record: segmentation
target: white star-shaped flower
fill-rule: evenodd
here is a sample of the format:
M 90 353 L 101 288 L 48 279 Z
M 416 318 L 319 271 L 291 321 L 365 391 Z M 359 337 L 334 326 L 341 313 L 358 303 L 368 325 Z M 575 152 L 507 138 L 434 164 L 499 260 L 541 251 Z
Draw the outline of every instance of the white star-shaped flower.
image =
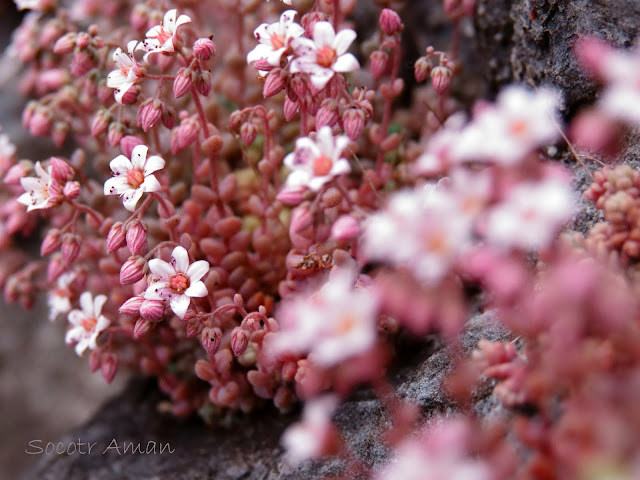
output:
M 27 211 L 50 208 L 56 204 L 56 198 L 59 195 L 52 195 L 51 188 L 55 185 L 51 175 L 51 165 L 45 170 L 38 161 L 35 166 L 36 177 L 25 177 L 20 179 L 21 184 L 25 191 L 17 200 L 20 203 L 27 206 Z
M 355 30 L 345 29 L 336 34 L 331 22 L 317 22 L 314 28 L 313 40 L 302 37 L 296 38 L 293 44 L 297 57 L 291 63 L 291 73 L 305 72 L 309 74 L 312 85 L 319 91 L 323 89 L 336 72 L 344 73 L 357 70 L 360 66 L 355 56 L 346 52 L 357 36 Z
M 160 184 L 153 174 L 164 167 L 165 163 L 164 159 L 158 156 L 152 156 L 147 158 L 148 147 L 144 145 L 139 145 L 133 148 L 131 161 L 125 155 L 120 155 L 110 162 L 110 167 L 115 176 L 106 181 L 104 185 L 104 195 L 119 195 L 123 196 L 123 203 L 125 208 L 130 211 L 134 211 L 137 203 L 144 192 L 154 192 L 161 189 Z
M 146 38 L 137 48 L 147 52 L 144 56 L 144 62 L 148 61 L 148 56 L 152 53 L 171 53 L 175 52 L 175 46 L 177 30 L 180 26 L 191 22 L 191 18 L 183 14 L 177 17 L 177 9 L 171 9 L 164 16 L 162 24 L 154 26 L 146 33 Z
M 181 246 L 177 246 L 173 250 L 170 263 L 156 258 L 149 261 L 149 268 L 154 281 L 148 287 L 144 295 L 147 300 L 154 300 L 169 301 L 172 310 L 179 318 L 183 319 L 189 307 L 191 297 L 198 298 L 208 295 L 207 288 L 201 280 L 209 271 L 209 263 L 203 260 L 197 261 L 190 265 L 187 250 Z
M 106 317 L 101 314 L 102 308 L 107 299 L 106 295 L 98 295 L 94 300 L 91 293 L 87 291 L 81 294 L 79 299 L 81 310 L 75 309 L 69 312 L 68 319 L 73 327 L 67 331 L 65 340 L 67 344 L 76 342 L 75 351 L 81 357 L 83 353 L 87 348 L 94 350 L 97 346 L 96 341 L 99 334 L 109 326 L 110 322 Z
M 247 54 L 247 61 L 250 65 L 257 60 L 266 59 L 269 64 L 275 67 L 280 66 L 281 57 L 289 48 L 293 40 L 304 34 L 304 28 L 293 21 L 294 17 L 298 13 L 294 10 L 288 10 L 282 13 L 279 22 L 271 24 L 263 23 L 254 30 L 254 36 L 260 43 L 252 50 Z
M 133 54 L 138 42 L 132 39 L 127 45 L 128 54 L 124 53 L 121 48 L 117 48 L 112 57 L 117 68 L 110 72 L 107 78 L 107 87 L 115 89 L 115 98 L 118 103 L 122 103 L 122 98 L 132 85 L 133 86 L 140 77 L 136 74 L 140 71 L 136 68 L 137 64 Z
M 283 163 L 292 170 L 286 181 L 286 188 L 290 189 L 304 186 L 318 192 L 323 186 L 335 176 L 350 172 L 349 162 L 340 156 L 349 143 L 348 136 L 340 135 L 334 137 L 330 127 L 326 126 L 319 130 L 315 141 L 307 137 L 299 138 L 296 142 L 295 151 L 286 156 Z

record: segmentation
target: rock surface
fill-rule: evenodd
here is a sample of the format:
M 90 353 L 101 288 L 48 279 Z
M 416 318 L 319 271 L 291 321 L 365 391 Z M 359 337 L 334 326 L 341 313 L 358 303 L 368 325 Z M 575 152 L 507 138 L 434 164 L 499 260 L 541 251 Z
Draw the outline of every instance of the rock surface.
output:
M 79 449 L 70 454 L 33 455 L 38 463 L 22 475 L 21 480 L 156 480 L 168 478 L 175 480 L 200 480 L 317 479 L 340 470 L 339 462 L 310 462 L 296 468 L 288 462 L 279 446 L 279 438 L 286 427 L 298 418 L 298 413 L 283 415 L 272 409 L 229 419 L 226 425 L 206 426 L 197 418 L 185 420 L 158 413 L 156 407 L 163 398 L 152 382 L 139 379 L 133 381 L 121 396 L 108 403 L 92 421 L 62 438 L 62 450 L 75 448 L 68 446 L 84 442 L 82 455 Z M 399 395 L 417 402 L 427 414 L 448 413 L 453 407 L 444 395 L 441 383 L 450 366 L 447 349 L 441 348 L 434 339 L 409 348 L 405 358 L 412 360 L 398 367 L 391 376 Z M 386 453 L 378 438 L 387 421 L 384 410 L 376 399 L 366 391 L 357 394 L 340 408 L 335 418 L 348 442 L 368 465 L 376 465 L 384 461 Z M 462 343 L 466 350 L 473 349 L 481 337 L 496 340 L 506 338 L 507 333 L 489 312 L 469 321 Z M 483 416 L 499 408 L 488 396 L 477 403 L 477 408 Z M 131 453 L 138 444 L 143 452 Z M 89 455 L 88 443 L 96 443 Z

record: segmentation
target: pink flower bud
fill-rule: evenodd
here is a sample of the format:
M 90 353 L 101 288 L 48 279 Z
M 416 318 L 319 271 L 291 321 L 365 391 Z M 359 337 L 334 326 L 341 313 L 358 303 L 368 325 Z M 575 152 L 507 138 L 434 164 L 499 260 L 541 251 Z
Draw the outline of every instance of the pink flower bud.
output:
M 386 8 L 382 10 L 379 20 L 379 27 L 386 35 L 390 36 L 401 31 L 404 27 L 401 20 L 400 16 L 393 10 Z
M 389 56 L 385 51 L 381 50 L 375 50 L 370 57 L 371 70 L 374 78 L 379 78 L 383 76 L 387 70 L 388 66 Z
M 303 205 L 294 209 L 291 213 L 290 232 L 297 233 L 301 233 L 312 225 L 314 221 L 314 216 L 310 209 L 307 205 Z
M 161 120 L 163 124 L 167 129 L 171 129 L 175 126 L 176 118 L 176 114 L 174 109 L 170 106 L 164 105 L 162 111 L 162 115 Z
M 64 55 L 71 52 L 75 48 L 75 43 L 76 33 L 70 32 L 64 35 L 57 40 L 53 48 L 53 52 L 58 55 Z
M 62 255 L 58 253 L 53 256 L 47 267 L 47 280 L 51 283 L 55 282 L 60 275 L 66 270 L 66 265 L 62 259 Z
M 136 85 L 131 85 L 122 97 L 121 100 L 121 104 L 124 105 L 133 105 L 137 100 L 138 93 L 139 91 Z
M 474 15 L 476 3 L 476 0 L 462 0 L 462 8 L 465 15 L 470 17 Z
M 54 91 L 59 89 L 66 83 L 70 80 L 68 73 L 62 69 L 51 69 L 44 72 L 39 76 L 38 81 L 38 88 L 43 92 L 49 92 Z
M 188 118 L 183 120 L 178 128 L 172 132 L 171 145 L 171 152 L 174 154 L 192 144 L 196 139 L 199 132 L 199 128 L 197 122 L 192 118 Z
M 20 184 L 20 179 L 27 176 L 33 170 L 33 166 L 31 162 L 22 160 L 8 169 L 4 177 L 3 182 L 8 185 L 16 185 Z
M 319 22 L 329 21 L 328 15 L 322 12 L 318 11 L 312 11 L 302 16 L 301 21 L 301 25 L 305 31 L 305 35 L 309 38 L 313 38 L 315 27 L 315 25 Z
M 76 180 L 72 182 L 68 182 L 64 185 L 62 193 L 65 198 L 71 200 L 75 199 L 79 196 L 80 192 L 80 184 Z
M 202 345 L 207 352 L 209 356 L 213 356 L 218 350 L 220 346 L 222 335 L 222 331 L 217 327 L 205 327 L 201 333 L 201 341 Z
M 576 55 L 583 66 L 593 74 L 604 77 L 605 69 L 608 64 L 607 59 L 611 57 L 613 50 L 612 46 L 603 40 L 593 37 L 581 37 L 576 43 L 574 49 Z
M 429 62 L 426 57 L 421 57 L 414 63 L 414 74 L 416 81 L 420 83 L 426 80 L 429 75 L 430 75 L 431 71 L 431 66 Z
M 303 186 L 291 188 L 292 187 L 285 187 L 280 191 L 276 197 L 276 199 L 286 205 L 291 206 L 296 206 L 302 202 L 304 198 L 304 195 L 307 190 L 307 188 Z
M 316 115 L 316 127 L 319 129 L 324 126 L 328 126 L 332 127 L 338 123 L 339 119 L 339 106 L 337 101 L 331 98 L 324 100 L 321 105 Z
M 134 255 L 142 255 L 146 253 L 147 248 L 146 237 L 147 237 L 146 230 L 146 226 L 138 220 L 136 220 L 127 228 L 126 235 L 126 243 L 130 251 Z
M 119 276 L 121 285 L 131 285 L 137 282 L 144 277 L 144 266 L 147 264 L 143 257 L 136 255 L 130 257 L 121 267 Z
M 113 147 L 117 146 L 120 142 L 124 135 L 124 126 L 120 123 L 110 123 L 107 136 L 107 143 Z
M 246 122 L 242 125 L 240 129 L 240 135 L 242 140 L 247 146 L 251 146 L 257 137 L 258 132 L 256 127 L 251 123 Z
M 83 76 L 95 67 L 95 61 L 93 57 L 89 53 L 87 50 L 78 50 L 74 55 L 71 63 L 70 70 L 71 74 L 75 77 L 79 77 Z
M 148 27 L 149 15 L 149 6 L 142 4 L 136 4 L 133 8 L 130 15 L 130 22 L 133 27 L 136 31 L 141 32 L 145 31 Z
M 143 318 L 139 318 L 136 322 L 134 329 L 133 335 L 136 340 L 146 335 L 150 331 L 153 326 L 153 322 L 150 321 Z
M 150 98 L 141 104 L 137 113 L 137 122 L 139 126 L 141 126 L 144 132 L 148 131 L 159 122 L 162 117 L 162 101 L 157 98 Z
M 291 121 L 295 117 L 299 110 L 299 106 L 297 102 L 293 101 L 287 96 L 284 101 L 284 112 L 286 121 Z
M 264 58 L 266 59 L 259 59 L 254 62 L 252 64 L 255 69 L 265 72 L 265 71 L 268 72 L 277 67 L 275 67 L 268 62 L 268 59 Z
M 116 355 L 112 354 L 108 354 L 102 361 L 101 368 L 101 372 L 107 383 L 111 383 L 116 375 L 118 368 L 118 360 Z
M 66 265 L 70 265 L 78 257 L 80 250 L 80 245 L 77 236 L 71 234 L 67 234 L 63 236 L 61 249 L 62 257 Z
M 218 319 L 220 321 L 225 322 L 230 320 L 236 315 L 237 311 L 236 307 L 233 303 L 229 303 L 220 306 L 215 309 L 213 313 L 214 318 Z
M 91 136 L 96 137 L 101 135 L 106 132 L 112 119 L 111 113 L 103 108 L 100 108 L 96 114 L 93 118 L 91 124 Z
M 364 129 L 366 117 L 365 113 L 361 109 L 355 108 L 348 108 L 343 115 L 343 127 L 346 134 L 351 140 L 356 141 Z
M 136 136 L 128 135 L 123 137 L 120 141 L 120 147 L 125 156 L 130 157 L 132 156 L 132 152 L 135 147 L 144 143 Z
M 191 90 L 193 84 L 192 77 L 192 70 L 185 68 L 181 68 L 178 72 L 175 78 L 173 86 L 173 93 L 176 98 L 180 98 Z
M 308 89 L 305 80 L 299 75 L 294 75 L 291 79 L 289 85 L 291 90 L 299 100 L 303 100 L 308 94 Z
M 215 46 L 211 38 L 200 38 L 193 44 L 193 49 L 195 56 L 201 60 L 206 60 L 212 57 L 215 53 Z
M 68 134 L 69 130 L 69 125 L 65 122 L 55 122 L 51 133 L 51 137 L 54 144 L 59 148 L 63 146 Z
M 358 221 L 351 215 L 343 215 L 335 221 L 332 227 L 331 234 L 332 237 L 337 240 L 350 240 L 357 237 L 360 232 L 360 226 Z
M 96 371 L 100 368 L 101 362 L 101 357 L 99 352 L 97 351 L 92 351 L 90 355 L 89 356 L 88 362 L 91 372 L 95 372 Z
M 279 67 L 273 70 L 266 76 L 263 88 L 263 94 L 264 98 L 268 98 L 275 95 L 284 89 L 286 83 L 287 77 L 287 73 Z
M 436 66 L 431 72 L 431 76 L 432 84 L 434 89 L 438 95 L 444 95 L 448 90 L 450 86 L 451 82 L 452 72 L 450 68 L 442 66 Z
M 54 229 L 49 230 L 42 243 L 41 248 L 41 255 L 45 256 L 49 255 L 58 249 L 62 243 L 61 238 L 61 234 L 59 230 L 54 228 Z
M 107 236 L 106 247 L 107 253 L 111 253 L 117 250 L 122 247 L 126 244 L 125 230 L 124 230 L 122 222 L 116 222 L 111 228 Z
M 128 299 L 124 303 L 119 309 L 119 313 L 127 315 L 139 315 L 141 306 L 145 300 L 142 296 L 136 296 Z
M 56 182 L 63 183 L 72 180 L 75 174 L 74 170 L 68 163 L 61 159 L 56 157 L 52 157 L 50 161 L 51 169 L 51 175 Z
M 29 130 L 32 136 L 46 136 L 50 133 L 53 122 L 51 117 L 48 112 L 48 110 L 44 110 L 44 108 L 37 108 L 34 112 L 30 119 L 29 124 Z
M 165 303 L 159 300 L 144 300 L 140 308 L 140 314 L 144 319 L 156 322 L 162 318 L 164 314 L 165 308 Z
M 236 327 L 233 331 L 231 337 L 231 345 L 232 351 L 235 356 L 239 356 L 243 354 L 247 347 L 249 341 L 248 336 L 244 329 L 240 327 Z
M 204 96 L 208 96 L 210 92 L 211 88 L 211 73 L 207 71 L 202 71 L 195 75 L 194 81 L 194 85 L 198 93 Z

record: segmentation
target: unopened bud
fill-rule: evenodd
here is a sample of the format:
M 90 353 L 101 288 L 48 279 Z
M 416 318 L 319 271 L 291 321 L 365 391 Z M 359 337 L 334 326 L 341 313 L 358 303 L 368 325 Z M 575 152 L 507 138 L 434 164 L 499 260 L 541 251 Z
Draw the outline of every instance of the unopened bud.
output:
M 299 106 L 297 102 L 293 101 L 287 96 L 284 101 L 284 112 L 286 121 L 290 121 L 295 117 L 299 110 Z
M 303 186 L 298 187 L 285 187 L 280 191 L 276 197 L 277 200 L 288 206 L 296 206 L 302 202 L 307 188 Z
M 52 157 L 50 161 L 51 169 L 51 175 L 53 179 L 60 183 L 64 183 L 73 179 L 75 173 L 74 170 L 68 163 L 61 159 L 56 157 Z
M 174 109 L 170 106 L 166 106 L 162 112 L 162 116 L 161 120 L 163 124 L 167 129 L 171 129 L 175 126 L 176 118 L 176 114 Z
M 181 97 L 190 91 L 193 84 L 192 77 L 192 70 L 185 68 L 181 68 L 178 72 L 175 78 L 173 86 L 173 92 L 176 99 Z
M 156 322 L 162 318 L 164 314 L 165 306 L 163 301 L 157 300 L 144 300 L 141 305 L 139 310 L 140 314 L 143 318 L 147 320 Z
M 431 72 L 431 78 L 432 84 L 434 89 L 438 95 L 444 95 L 448 90 L 450 86 L 451 82 L 452 72 L 450 68 L 442 66 L 436 66 Z
M 210 38 L 200 38 L 193 44 L 193 49 L 195 56 L 201 60 L 206 60 L 212 57 L 215 53 L 215 46 L 213 42 Z
M 141 126 L 144 132 L 148 131 L 160 121 L 162 117 L 162 101 L 156 98 L 150 98 L 141 104 L 137 113 L 137 122 L 139 126 Z
M 351 108 L 346 110 L 343 116 L 343 127 L 346 134 L 351 140 L 356 141 L 362 132 L 364 128 L 365 124 L 365 113 L 361 110 L 357 108 Z
M 319 129 L 324 126 L 328 126 L 332 127 L 338 123 L 339 119 L 339 106 L 337 101 L 331 98 L 324 100 L 321 105 L 316 115 L 316 127 Z
M 150 331 L 153 326 L 153 322 L 150 321 L 143 318 L 139 318 L 136 322 L 134 329 L 133 335 L 135 339 L 139 339 L 145 335 Z
M 420 83 L 426 80 L 429 76 L 431 72 L 431 66 L 429 62 L 426 57 L 421 57 L 414 63 L 414 74 L 416 81 Z
M 142 279 L 144 275 L 144 267 L 146 263 L 145 259 L 137 255 L 133 255 L 123 265 L 120 270 L 119 278 L 122 285 L 130 285 L 135 283 Z
M 59 276 L 66 270 L 66 265 L 62 259 L 62 255 L 58 253 L 53 256 L 47 267 L 47 278 L 48 282 L 52 283 L 56 281 Z
M 360 232 L 360 226 L 358 221 L 351 215 L 344 215 L 337 219 L 332 226 L 331 236 L 337 240 L 350 240 L 357 237 Z
M 284 89 L 287 78 L 287 73 L 283 69 L 279 68 L 275 68 L 266 76 L 263 88 L 263 94 L 264 98 L 268 98 L 275 95 Z
M 111 253 L 117 250 L 122 247 L 126 244 L 126 233 L 123 227 L 123 222 L 116 222 L 111 228 L 107 236 L 106 246 L 107 248 L 107 253 Z
M 53 48 L 53 52 L 58 55 L 63 55 L 69 53 L 74 49 L 75 45 L 75 40 L 76 34 L 72 32 L 69 32 L 58 39 L 55 43 Z
M 243 354 L 247 347 L 249 341 L 248 336 L 244 329 L 240 327 L 236 327 L 233 331 L 231 337 L 231 345 L 232 351 L 235 356 L 239 356 Z
M 61 232 L 57 229 L 51 229 L 47 234 L 44 239 L 41 246 L 41 255 L 45 256 L 49 255 L 58 249 L 62 243 L 61 238 Z
M 61 249 L 62 257 L 66 265 L 70 265 L 77 257 L 79 253 L 80 249 L 80 245 L 77 236 L 71 234 L 67 234 L 63 236 Z
M 135 296 L 137 297 L 132 297 L 125 301 L 125 302 L 119 309 L 119 313 L 127 315 L 139 315 L 140 311 L 140 307 L 145 300 L 142 296 Z
M 117 356 L 112 354 L 108 354 L 102 361 L 101 368 L 101 372 L 107 383 L 111 383 L 116 375 L 118 368 L 118 361 Z
M 127 157 L 131 157 L 133 150 L 135 147 L 143 144 L 142 140 L 135 136 L 128 135 L 123 137 L 120 141 L 120 147 L 123 152 Z
M 197 75 L 195 76 L 194 83 L 195 88 L 198 93 L 204 96 L 208 96 L 211 90 L 211 73 L 208 71 L 202 71 Z
M 242 125 L 240 129 L 240 135 L 242 140 L 247 146 L 251 146 L 257 137 L 258 132 L 256 127 L 251 123 L 247 122 Z
M 217 327 L 205 327 L 201 333 L 201 341 L 202 345 L 207 352 L 209 356 L 213 356 L 218 350 L 220 346 L 222 335 L 221 330 Z
M 126 243 L 132 255 L 141 255 L 145 254 L 147 249 L 146 236 L 146 226 L 138 220 L 136 220 L 127 228 L 126 235 Z
M 113 147 L 117 146 L 120 142 L 124 135 L 124 126 L 120 123 L 111 123 L 108 128 L 107 141 L 108 144 Z
M 45 136 L 49 135 L 53 123 L 51 117 L 48 112 L 41 108 L 35 110 L 29 121 L 29 131 L 32 136 Z
M 381 50 L 375 50 L 370 56 L 370 60 L 371 70 L 374 78 L 379 78 L 383 76 L 387 70 L 388 66 L 389 56 L 385 51 Z
M 401 31 L 404 27 L 401 20 L 400 16 L 393 10 L 386 8 L 382 10 L 379 20 L 379 27 L 386 35 L 390 36 Z
M 112 117 L 111 113 L 107 110 L 101 108 L 95 115 L 92 120 L 91 125 L 91 136 L 96 137 L 101 135 L 106 131 L 110 124 Z

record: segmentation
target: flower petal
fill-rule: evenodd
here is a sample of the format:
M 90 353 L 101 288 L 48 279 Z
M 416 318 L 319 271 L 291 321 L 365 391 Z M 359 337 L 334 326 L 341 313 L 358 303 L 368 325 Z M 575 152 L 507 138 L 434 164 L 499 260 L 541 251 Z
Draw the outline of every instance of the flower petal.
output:
M 177 14 L 177 9 L 171 9 L 165 13 L 162 24 L 165 30 L 169 31 L 171 33 L 175 33 L 175 26 Z
M 144 298 L 148 300 L 158 300 L 163 301 L 172 296 L 168 294 L 168 290 L 169 290 L 167 282 L 155 282 L 148 286 L 144 294 Z
M 130 185 L 127 182 L 125 177 L 121 176 L 117 176 L 109 179 L 105 182 L 104 189 L 104 195 L 120 195 L 124 194 L 127 190 L 131 189 Z
M 349 48 L 352 43 L 356 39 L 357 35 L 355 31 L 351 29 L 344 29 L 337 34 L 334 41 L 332 46 L 335 50 L 337 55 L 340 56 L 344 54 Z
M 186 289 L 184 293 L 186 295 L 189 297 L 194 297 L 198 298 L 205 297 L 208 293 L 207 289 L 202 281 L 197 281 L 199 282 L 192 283 L 189 288 Z
M 178 18 L 176 23 L 175 26 L 176 31 L 178 27 L 184 24 L 189 23 L 191 22 L 191 18 L 188 16 L 184 14 L 181 14 Z
M 93 317 L 94 304 L 92 295 L 89 291 L 85 291 L 80 295 L 79 302 L 83 312 L 87 317 Z
M 181 246 L 176 246 L 171 255 L 172 258 L 171 261 L 172 266 L 174 267 L 176 272 L 186 273 L 189 267 L 189 259 L 188 254 L 185 248 Z
M 354 54 L 346 53 L 337 58 L 332 67 L 335 71 L 340 73 L 351 72 L 359 69 L 360 65 Z
M 148 158 L 144 164 L 143 174 L 146 176 L 165 167 L 165 160 L 157 155 L 155 155 Z
M 96 319 L 101 316 L 102 309 L 104 305 L 108 298 L 104 295 L 99 295 L 95 297 L 93 304 L 93 315 Z
M 336 38 L 335 31 L 331 23 L 326 21 L 316 23 L 313 34 L 313 40 L 317 48 L 321 48 L 325 46 L 333 46 L 334 41 Z
M 139 188 L 137 189 L 131 189 L 126 192 L 123 196 L 123 204 L 126 209 L 132 212 L 136 210 L 136 206 L 142 195 L 143 191 Z
M 110 162 L 110 168 L 114 174 L 125 175 L 129 172 L 129 170 L 133 169 L 133 166 L 131 162 L 127 157 L 123 155 L 119 155 Z
M 319 67 L 319 68 L 312 72 L 310 79 L 313 86 L 319 91 L 323 90 L 327 84 L 331 79 L 334 75 L 334 70 L 327 68 L 323 68 Z
M 189 278 L 191 283 L 201 280 L 204 276 L 208 272 L 210 267 L 208 262 L 203 260 L 199 260 L 190 265 L 186 273 Z
M 131 154 L 131 163 L 134 169 L 141 170 L 144 168 L 147 154 L 148 150 L 147 146 L 141 144 L 134 147 Z
M 176 315 L 181 319 L 183 319 L 189 307 L 190 303 L 190 299 L 191 298 L 184 294 L 175 296 L 170 300 L 170 304 L 171 308 Z
M 139 189 L 143 192 L 155 192 L 161 190 L 162 187 L 154 175 L 150 175 L 145 178 L 144 182 L 140 185 Z
M 148 263 L 149 269 L 152 275 L 160 279 L 166 278 L 176 274 L 175 268 L 169 263 L 157 258 L 153 258 Z

